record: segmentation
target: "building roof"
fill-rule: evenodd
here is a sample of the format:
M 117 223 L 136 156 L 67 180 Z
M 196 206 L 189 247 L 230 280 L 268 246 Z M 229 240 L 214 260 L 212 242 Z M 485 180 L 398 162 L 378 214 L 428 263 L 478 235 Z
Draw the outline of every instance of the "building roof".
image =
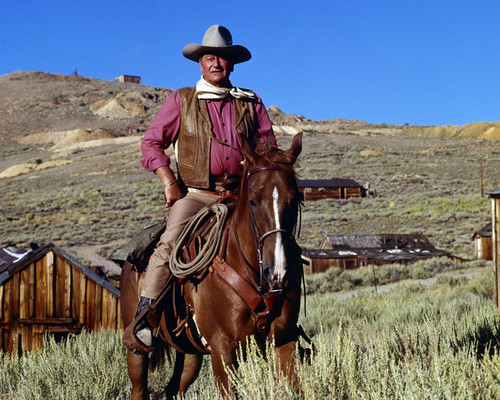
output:
M 493 198 L 497 198 L 500 197 L 500 188 L 495 188 L 497 189 L 493 189 L 486 192 L 486 194 Z
M 50 250 L 70 262 L 74 267 L 78 268 L 81 272 L 94 281 L 110 291 L 118 297 L 120 296 L 120 290 L 86 266 L 82 264 L 63 250 L 55 245 L 50 243 L 28 253 L 26 256 L 19 260 L 14 262 L 0 266 L 0 286 L 11 280 L 14 275 L 28 267 L 32 263 L 42 259 Z
M 326 242 L 330 245 L 332 249 L 415 249 L 434 249 L 434 247 L 425 235 L 419 234 L 374 234 L 372 235 L 328 235 L 326 238 Z
M 8 245 L 0 249 L 0 268 L 5 265 L 17 262 L 27 255 L 30 251 L 25 250 L 17 246 L 13 245 Z
M 474 233 L 472 238 L 473 240 L 476 236 L 483 237 L 491 237 L 492 235 L 492 223 L 490 222 Z
M 313 188 L 320 188 L 345 187 L 345 188 L 349 187 L 353 188 L 362 187 L 362 185 L 351 179 L 337 178 L 333 179 L 329 179 L 309 180 L 297 180 L 298 188 L 306 188 L 304 187 Z
M 303 255 L 310 258 L 335 259 L 356 258 L 363 257 L 370 259 L 391 262 L 411 262 L 427 258 L 445 256 L 451 255 L 443 250 L 436 249 L 424 235 L 420 234 L 380 234 L 378 235 L 331 235 L 327 236 L 326 241 L 330 244 L 331 248 L 319 249 L 303 249 Z

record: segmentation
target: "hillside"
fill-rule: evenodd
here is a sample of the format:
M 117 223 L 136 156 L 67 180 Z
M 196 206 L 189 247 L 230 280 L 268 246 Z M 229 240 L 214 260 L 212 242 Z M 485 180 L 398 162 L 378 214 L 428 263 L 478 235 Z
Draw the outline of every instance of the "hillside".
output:
M 143 134 L 170 90 L 142 85 L 36 72 L 16 72 L 0 77 L 0 179 L 1 195 L 0 245 L 15 243 L 25 246 L 30 242 L 46 243 L 53 242 L 73 254 L 79 252 L 96 265 L 104 261 L 87 251 L 93 249 L 106 256 L 140 230 L 163 217 L 164 211 L 160 185 L 154 175 L 145 171 L 138 162 L 140 155 L 139 144 Z M 311 248 L 318 247 L 326 234 L 402 233 L 420 232 L 427 235 L 436 247 L 467 258 L 472 256 L 472 234 L 490 220 L 489 200 L 480 196 L 480 157 L 482 165 L 484 191 L 500 186 L 500 150 L 487 139 L 497 139 L 497 123 L 479 123 L 461 127 L 418 127 L 389 125 L 339 119 L 317 121 L 281 112 L 277 106 L 270 106 L 269 113 L 277 133 L 279 147 L 288 147 L 292 133 L 304 130 L 304 148 L 296 167 L 300 178 L 317 179 L 342 177 L 368 183 L 380 194 L 376 199 L 330 200 L 305 203 L 299 244 Z

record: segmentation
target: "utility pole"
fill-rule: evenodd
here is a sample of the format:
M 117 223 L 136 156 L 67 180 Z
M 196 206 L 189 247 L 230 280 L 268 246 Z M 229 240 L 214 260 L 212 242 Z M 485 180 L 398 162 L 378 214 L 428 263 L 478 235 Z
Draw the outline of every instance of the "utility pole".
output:
M 481 198 L 485 197 L 484 196 L 483 185 L 483 159 L 481 154 L 479 159 L 480 163 L 480 188 Z

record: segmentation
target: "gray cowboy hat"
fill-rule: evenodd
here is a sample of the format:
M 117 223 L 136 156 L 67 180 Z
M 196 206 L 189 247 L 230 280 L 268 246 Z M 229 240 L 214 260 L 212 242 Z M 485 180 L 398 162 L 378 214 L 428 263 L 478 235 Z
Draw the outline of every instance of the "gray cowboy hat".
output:
M 191 60 L 198 62 L 200 56 L 208 52 L 215 52 L 229 55 L 232 62 L 235 64 L 247 61 L 251 58 L 251 54 L 249 50 L 240 45 L 233 45 L 231 33 L 228 29 L 220 25 L 213 25 L 206 31 L 201 45 L 193 43 L 191 43 L 185 46 L 182 52 L 185 57 Z

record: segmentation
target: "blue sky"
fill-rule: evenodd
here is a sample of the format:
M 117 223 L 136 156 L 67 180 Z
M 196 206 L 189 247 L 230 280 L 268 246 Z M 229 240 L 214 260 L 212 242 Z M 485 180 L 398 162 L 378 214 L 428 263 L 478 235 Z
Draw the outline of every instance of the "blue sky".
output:
M 77 68 L 81 76 L 110 80 L 121 74 L 140 75 L 144 84 L 172 89 L 194 85 L 200 76 L 199 65 L 182 57 L 181 50 L 188 42 L 201 43 L 205 30 L 215 23 L 230 28 L 235 44 L 245 45 L 253 54 L 252 60 L 236 66 L 231 78 L 234 85 L 255 90 L 262 98 L 266 106 L 277 105 L 286 113 L 298 114 L 315 120 L 341 118 L 361 120 L 375 123 L 429 125 L 461 125 L 473 122 L 500 120 L 500 0 L 347 0 L 303 1 L 289 0 L 244 2 L 129 0 L 85 1 L 20 0 L 3 2 L 0 17 L 0 76 L 18 70 L 70 74 Z

